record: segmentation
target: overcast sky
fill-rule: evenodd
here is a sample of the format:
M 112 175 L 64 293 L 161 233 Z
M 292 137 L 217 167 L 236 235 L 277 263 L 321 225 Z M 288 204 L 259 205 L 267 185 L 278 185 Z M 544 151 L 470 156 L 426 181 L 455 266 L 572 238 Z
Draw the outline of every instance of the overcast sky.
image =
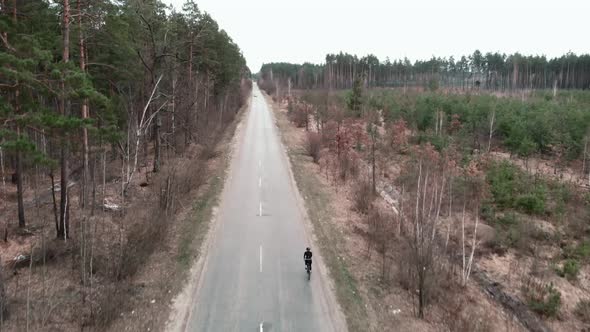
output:
M 590 0 L 390 0 L 364 0 L 360 1 L 340 0 L 199 0 L 198 4 L 201 10 L 209 12 L 241 48 L 251 70 L 256 73 L 263 63 L 283 61 L 298 63 L 307 62 L 322 63 L 327 53 L 347 52 L 361 56 L 372 53 L 382 60 L 386 58 L 395 59 L 406 57 L 412 60 L 441 56 L 471 54 L 475 49 L 508 53 L 543 54 L 552 57 L 571 51 L 578 53 L 590 53 Z M 180 9 L 185 0 L 165 0 Z

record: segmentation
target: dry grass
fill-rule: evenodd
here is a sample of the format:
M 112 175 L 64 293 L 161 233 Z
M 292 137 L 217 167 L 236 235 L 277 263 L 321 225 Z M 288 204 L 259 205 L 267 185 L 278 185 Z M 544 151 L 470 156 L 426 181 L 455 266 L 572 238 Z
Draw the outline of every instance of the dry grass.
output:
M 590 323 L 590 301 L 588 300 L 582 300 L 577 303 L 575 310 L 575 313 L 578 317 L 581 320 L 585 323 Z

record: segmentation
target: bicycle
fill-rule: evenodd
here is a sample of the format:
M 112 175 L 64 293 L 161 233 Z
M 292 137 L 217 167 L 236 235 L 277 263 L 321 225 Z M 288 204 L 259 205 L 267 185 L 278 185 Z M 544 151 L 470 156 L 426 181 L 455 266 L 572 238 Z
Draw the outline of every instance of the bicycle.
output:
M 306 260 L 306 270 L 308 278 L 308 282 L 310 280 L 311 272 L 311 260 Z

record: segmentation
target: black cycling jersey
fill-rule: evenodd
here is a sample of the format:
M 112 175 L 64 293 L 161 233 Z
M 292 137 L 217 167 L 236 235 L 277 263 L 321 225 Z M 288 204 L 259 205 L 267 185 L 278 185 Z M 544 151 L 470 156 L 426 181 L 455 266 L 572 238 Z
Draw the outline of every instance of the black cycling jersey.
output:
M 304 260 L 311 260 L 312 258 L 312 252 L 310 251 L 305 251 L 304 254 Z

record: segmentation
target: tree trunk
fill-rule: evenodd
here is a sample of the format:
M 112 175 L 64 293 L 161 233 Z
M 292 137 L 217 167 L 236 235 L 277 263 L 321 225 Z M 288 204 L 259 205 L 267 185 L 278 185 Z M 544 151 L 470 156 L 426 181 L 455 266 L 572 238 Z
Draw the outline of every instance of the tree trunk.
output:
M 24 190 L 23 185 L 23 179 L 22 175 L 23 171 L 22 164 L 22 155 L 21 151 L 17 148 L 15 152 L 16 165 L 17 187 L 17 207 L 18 211 L 19 227 L 23 228 L 26 226 L 24 210 L 23 193 Z M 16 88 L 14 94 L 14 103 L 15 113 L 18 115 L 20 112 L 20 105 L 19 101 L 20 95 L 20 90 L 18 86 L 18 79 L 15 83 Z M 13 2 L 12 20 L 15 25 L 17 22 L 17 1 L 15 0 Z M 21 130 L 20 125 L 16 125 L 17 138 L 19 139 Z M 7 42 L 8 38 L 6 33 L 3 34 L 4 38 Z M 2 10 L 4 10 L 4 2 L 2 2 L 3 7 Z
M 61 166 L 61 175 L 60 184 L 61 188 L 60 195 L 60 225 L 57 236 L 66 239 L 68 238 L 69 224 L 68 186 L 68 149 L 64 141 L 61 148 L 60 158 Z M 70 30 L 69 26 L 70 14 L 70 7 L 69 0 L 64 0 L 63 7 L 63 63 L 69 63 L 69 36 Z M 65 83 L 62 79 L 61 85 L 62 89 L 62 96 L 60 96 L 60 111 L 62 116 L 66 116 L 66 101 L 64 93 L 65 93 Z
M 190 144 L 192 132 L 192 118 L 191 114 L 193 111 L 196 113 L 198 105 L 196 105 L 196 101 L 195 97 L 196 93 L 195 85 L 193 81 L 193 76 L 192 72 L 193 64 L 192 66 L 193 58 L 193 36 L 191 31 L 190 35 L 190 39 L 189 58 L 188 65 L 189 87 L 189 102 L 191 103 L 191 107 L 188 109 L 186 117 L 187 121 L 184 127 L 185 135 L 185 146 L 188 146 Z M 196 119 L 195 123 L 198 131 L 198 114 L 194 114 Z M 192 94 L 195 93 L 195 95 Z
M 55 183 L 53 171 L 52 169 L 49 174 L 49 176 L 51 180 L 51 190 L 53 206 L 54 217 L 56 229 L 56 233 L 59 234 L 60 229 L 59 222 L 59 218 L 58 213 L 56 196 L 55 191 Z
M 159 172 L 160 168 L 161 158 L 161 140 L 160 133 L 161 123 L 161 119 L 159 115 L 156 115 L 155 122 L 155 142 L 154 161 L 153 172 L 155 173 Z
M 492 111 L 492 116 L 490 122 L 489 133 L 489 137 L 487 149 L 487 153 L 489 153 L 490 152 L 493 135 L 494 131 L 493 129 L 495 118 L 495 111 L 496 110 Z
M 172 91 L 171 112 L 171 133 L 172 145 L 174 149 L 173 151 L 177 151 L 176 140 L 176 84 L 177 80 L 175 76 L 176 75 L 173 75 L 172 84 Z
M 93 155 L 93 161 L 91 171 L 92 192 L 91 193 L 91 216 L 94 216 L 95 212 L 96 198 L 96 174 L 97 160 L 97 156 L 95 152 Z
M 69 220 L 68 183 L 68 153 L 67 148 L 62 146 L 61 151 L 60 158 L 62 165 L 61 164 L 60 195 L 60 223 L 57 236 L 60 238 L 66 239 L 68 238 L 69 224 Z
M 23 179 L 22 172 L 23 174 L 22 159 L 22 155 L 19 149 L 16 152 L 16 164 L 17 186 L 17 190 L 18 212 L 19 228 L 23 228 L 26 226 L 24 209 L 23 192 Z M 20 128 L 21 127 L 17 126 L 17 135 L 20 136 Z
M 88 132 L 86 127 L 82 127 L 83 145 L 83 171 L 81 203 L 82 208 L 86 206 L 88 189 L 89 167 L 89 155 Z M 77 0 L 77 5 L 78 15 L 79 37 L 80 68 L 83 73 L 86 69 L 86 64 L 85 60 L 86 52 L 82 26 L 82 19 L 81 0 Z M 88 99 L 84 99 L 82 105 L 81 114 L 83 119 L 87 119 L 89 116 L 88 103 Z
M 419 293 L 419 298 L 418 317 L 420 318 L 424 318 L 424 312 L 425 300 L 424 302 L 425 294 L 424 290 L 425 292 L 424 286 L 425 288 L 425 282 L 424 277 L 425 279 L 424 270 L 420 271 L 418 275 L 419 281 L 419 285 L 418 289 Z
M 373 194 L 377 194 L 376 185 L 376 163 L 375 152 L 376 146 L 375 137 L 373 135 L 372 139 L 372 149 L 371 153 L 372 165 L 372 184 Z M 376 132 L 374 132 L 371 134 L 376 136 Z M 376 131 L 376 127 L 372 129 Z

